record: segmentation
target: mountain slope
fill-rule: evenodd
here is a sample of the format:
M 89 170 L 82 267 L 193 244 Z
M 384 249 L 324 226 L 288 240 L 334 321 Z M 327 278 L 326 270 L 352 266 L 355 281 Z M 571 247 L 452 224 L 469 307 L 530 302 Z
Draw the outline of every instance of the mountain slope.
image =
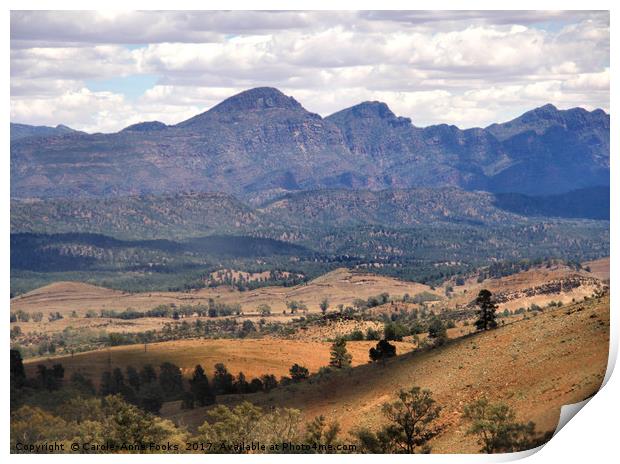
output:
M 259 234 L 287 240 L 295 240 L 295 232 L 328 228 L 374 225 L 401 229 L 420 225 L 441 224 L 489 226 L 506 226 L 529 223 L 528 217 L 565 218 L 577 218 L 601 220 L 609 220 L 609 188 L 598 187 L 549 196 L 529 196 L 518 194 L 493 194 L 486 192 L 471 192 L 455 188 L 430 189 L 426 188 L 372 191 L 368 190 L 334 189 L 311 190 L 288 194 L 257 207 L 248 206 L 229 195 L 216 193 L 197 193 L 91 198 L 35 200 L 12 200 L 11 205 L 11 233 L 40 233 L 51 234 L 76 232 L 103 234 L 126 239 L 178 238 L 211 235 L 216 233 L 235 234 Z
M 74 133 L 79 131 L 75 131 L 75 130 L 63 125 L 57 125 L 56 127 L 42 126 L 35 126 L 24 124 L 14 123 L 10 123 L 10 139 L 11 141 L 29 137 L 43 137 L 56 136 Z
M 133 196 L 109 198 L 68 200 L 68 199 L 13 201 L 11 205 L 11 229 L 13 233 L 27 232 L 42 233 L 69 233 L 74 232 L 107 234 L 119 238 L 141 239 L 194 237 L 220 232 L 234 232 L 238 233 L 268 226 L 255 211 L 228 195 L 215 193 L 188 194 L 147 196 Z
M 221 174 L 234 179 L 233 183 L 241 185 L 244 193 L 265 192 L 275 192 L 342 185 L 341 178 L 346 177 L 351 187 L 366 186 L 370 181 L 369 176 L 375 168 L 363 159 L 353 158 L 345 146 L 341 132 L 333 123 L 305 110 L 294 98 L 286 96 L 274 88 L 257 88 L 243 92 L 228 99 L 204 113 L 180 123 L 176 127 L 209 143 L 208 156 L 221 157 L 213 175 Z
M 455 188 L 427 189 L 418 189 L 370 191 L 336 190 L 306 191 L 287 195 L 264 206 L 260 211 L 273 217 L 287 218 L 290 223 L 308 226 L 315 224 L 326 224 L 342 226 L 365 224 L 373 224 L 396 227 L 404 227 L 423 224 L 436 223 L 505 224 L 523 222 L 525 218 L 498 208 L 494 203 L 495 195 L 484 192 L 469 192 Z
M 447 428 L 431 444 L 435 453 L 457 452 L 472 453 L 479 449 L 474 438 L 465 434 L 466 429 L 460 419 L 464 404 L 486 395 L 493 401 L 503 401 L 516 410 L 519 421 L 535 421 L 539 432 L 553 431 L 558 423 L 561 406 L 581 401 L 597 393 L 603 379 L 607 363 L 609 332 L 609 296 L 548 311 L 526 320 L 518 320 L 495 330 L 461 338 L 443 347 L 426 352 L 408 353 L 391 360 L 384 366 L 377 364 L 361 365 L 340 374 L 336 373 L 321 381 L 307 382 L 291 387 L 280 387 L 267 394 L 262 393 L 222 398 L 222 402 L 230 405 L 246 400 L 270 409 L 274 406 L 300 408 L 307 420 L 322 414 L 329 420 L 338 420 L 345 433 L 358 426 L 366 426 L 375 430 L 382 422 L 381 404 L 394 400 L 398 390 L 417 386 L 430 389 L 439 405 L 443 406 L 439 422 Z M 206 419 L 205 408 L 181 411 L 179 402 L 165 405 L 164 416 L 187 425 L 193 430 Z
M 610 188 L 601 186 L 575 190 L 566 193 L 550 195 L 531 196 L 513 193 L 500 193 L 495 195 L 495 205 L 504 210 L 524 216 L 578 218 L 610 220 Z
M 383 102 L 366 102 L 331 115 L 326 119 L 334 122 L 342 131 L 345 136 L 348 147 L 355 155 L 369 157 L 383 169 L 385 185 L 400 188 L 406 188 L 414 186 L 454 186 L 473 189 L 482 189 L 486 187 L 485 173 L 493 171 L 506 162 L 500 144 L 491 134 L 479 129 L 461 130 L 454 126 L 442 125 L 420 128 L 414 127 L 408 118 L 397 117 Z
M 609 185 L 610 141 L 609 137 L 610 123 L 609 115 L 601 110 L 589 112 L 581 108 L 560 111 L 552 105 L 545 105 L 506 123 L 492 125 L 486 129 L 499 139 L 513 161 L 511 166 L 491 178 L 492 190 L 496 192 L 516 192 L 534 194 L 551 194 L 575 189 L 601 185 Z

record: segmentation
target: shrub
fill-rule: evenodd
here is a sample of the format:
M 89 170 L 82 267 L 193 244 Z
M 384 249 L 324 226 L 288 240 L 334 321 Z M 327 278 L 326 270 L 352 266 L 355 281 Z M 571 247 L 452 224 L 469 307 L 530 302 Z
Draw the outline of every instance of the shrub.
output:
M 309 376 L 309 372 L 307 368 L 296 363 L 296 364 L 292 365 L 289 371 L 292 381 L 297 382 L 307 379 Z
M 539 445 L 545 438 L 536 435 L 534 422 L 522 423 L 516 421 L 514 410 L 502 403 L 490 403 L 485 397 L 465 406 L 462 418 L 470 423 L 470 427 L 466 433 L 470 435 L 476 435 L 481 446 L 481 452 L 490 453 L 506 453 L 520 451 L 532 448 Z

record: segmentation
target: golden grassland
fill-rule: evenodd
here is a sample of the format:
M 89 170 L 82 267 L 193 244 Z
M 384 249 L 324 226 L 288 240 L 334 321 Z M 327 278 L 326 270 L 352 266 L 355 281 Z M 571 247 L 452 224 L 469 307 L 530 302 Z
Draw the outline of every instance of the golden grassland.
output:
M 253 313 L 260 304 L 269 304 L 275 313 L 281 313 L 286 307 L 286 302 L 293 300 L 305 302 L 310 312 L 320 312 L 319 304 L 326 297 L 334 308 L 339 304 L 350 305 L 356 297 L 364 299 L 386 292 L 392 295 L 415 294 L 425 291 L 431 291 L 429 286 L 413 282 L 406 282 L 393 278 L 355 272 L 341 268 L 319 277 L 305 284 L 292 287 L 271 286 L 243 292 L 227 287 L 207 288 L 195 291 L 181 292 L 162 292 L 128 293 L 77 282 L 56 282 L 11 299 L 11 310 L 38 311 L 44 312 L 57 311 L 66 316 L 74 311 L 83 316 L 89 310 L 98 311 L 102 309 L 121 311 L 128 308 L 139 310 L 149 310 L 160 304 L 192 305 L 197 304 L 207 304 L 210 298 L 219 302 L 231 304 L 236 303 L 240 304 L 244 313 Z

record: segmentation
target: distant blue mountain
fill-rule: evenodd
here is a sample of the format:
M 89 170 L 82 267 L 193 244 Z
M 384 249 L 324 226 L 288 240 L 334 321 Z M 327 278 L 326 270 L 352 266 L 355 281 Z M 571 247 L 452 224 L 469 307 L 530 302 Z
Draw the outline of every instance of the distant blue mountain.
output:
M 150 121 L 148 122 L 143 122 L 131 125 L 123 129 L 121 132 L 146 132 L 157 131 L 165 129 L 169 126 L 161 122 L 157 121 Z
M 95 197 L 116 195 L 214 191 L 232 194 L 241 199 L 262 202 L 291 192 L 337 188 L 369 190 L 448 187 L 504 193 L 510 192 L 531 195 L 549 195 L 585 188 L 609 185 L 609 115 L 601 110 L 589 111 L 579 108 L 559 110 L 550 104 L 533 110 L 509 122 L 465 130 L 446 124 L 424 127 L 416 127 L 410 119 L 396 116 L 384 102 L 365 102 L 324 118 L 306 110 L 293 98 L 273 88 L 264 87 L 249 90 L 229 98 L 205 112 L 170 127 L 157 121 L 135 124 L 115 134 L 87 134 L 61 130 L 63 137 L 49 138 L 58 135 L 59 128 L 47 128 L 51 133 L 11 138 L 11 193 L 13 197 Z
M 547 217 L 580 218 L 600 220 L 610 220 L 610 186 L 600 186 L 580 189 L 573 191 L 559 194 L 532 196 L 514 193 L 501 193 L 495 194 L 495 206 L 500 208 L 523 216 L 536 217 Z

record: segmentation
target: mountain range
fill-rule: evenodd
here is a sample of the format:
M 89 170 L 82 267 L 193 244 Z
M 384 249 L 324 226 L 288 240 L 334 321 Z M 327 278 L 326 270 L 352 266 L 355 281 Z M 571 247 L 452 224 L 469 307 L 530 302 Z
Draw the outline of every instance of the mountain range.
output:
M 248 90 L 227 99 L 207 111 L 175 125 L 153 121 L 136 124 L 112 134 L 87 134 L 60 126 L 46 129 L 11 124 L 11 194 L 13 198 L 68 198 L 172 194 L 183 192 L 223 192 L 256 206 L 296 192 L 326 189 L 376 191 L 389 189 L 434 188 L 454 187 L 467 190 L 536 195 L 553 195 L 577 189 L 609 185 L 609 115 L 601 110 L 589 111 L 579 108 L 560 110 L 549 104 L 533 110 L 509 122 L 465 130 L 446 124 L 416 127 L 410 119 L 396 116 L 384 102 L 364 102 L 324 118 L 303 108 L 299 102 L 276 89 L 264 87 Z
M 57 136 L 66 134 L 79 132 L 67 126 L 60 124 L 55 127 L 45 126 L 38 126 L 16 123 L 10 123 L 10 140 L 12 141 L 28 137 L 44 137 Z

